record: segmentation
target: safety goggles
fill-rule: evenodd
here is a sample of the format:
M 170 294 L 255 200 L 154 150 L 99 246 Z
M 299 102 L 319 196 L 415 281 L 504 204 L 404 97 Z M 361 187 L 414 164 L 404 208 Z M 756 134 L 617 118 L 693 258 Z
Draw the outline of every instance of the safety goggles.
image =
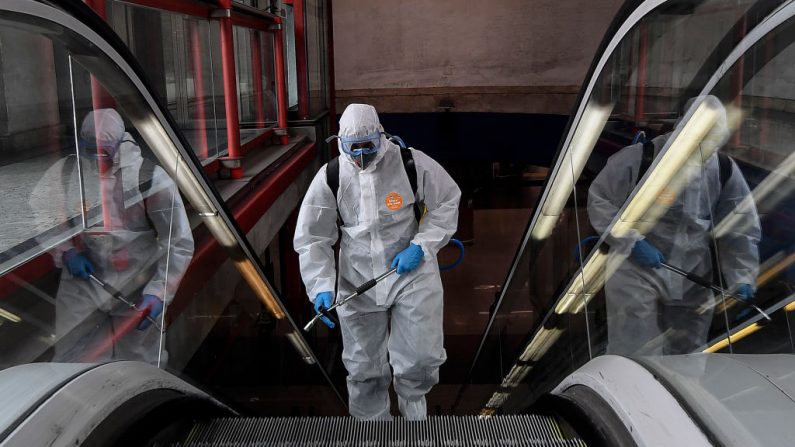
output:
M 79 142 L 79 147 L 80 155 L 86 158 L 90 158 L 100 160 L 112 160 L 118 150 L 121 141 L 117 142 L 114 144 L 99 144 L 95 141 L 80 139 Z
M 381 138 L 382 132 L 374 132 L 374 133 L 361 137 L 334 136 L 330 137 L 325 141 L 329 142 L 337 137 L 340 141 L 343 152 L 354 157 L 359 157 L 363 155 L 368 155 L 375 154 L 380 148 Z

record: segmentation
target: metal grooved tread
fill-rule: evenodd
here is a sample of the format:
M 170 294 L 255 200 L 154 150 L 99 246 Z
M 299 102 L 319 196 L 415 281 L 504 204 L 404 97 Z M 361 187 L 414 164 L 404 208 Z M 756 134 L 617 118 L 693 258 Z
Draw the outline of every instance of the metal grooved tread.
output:
M 278 418 L 222 418 L 196 425 L 187 436 L 184 442 L 172 446 L 194 447 L 215 446 L 265 446 L 296 447 L 300 446 L 371 447 L 390 446 L 401 447 L 424 446 L 448 446 L 452 447 L 483 446 L 586 446 L 582 440 L 566 438 L 553 418 L 544 416 L 523 415 L 519 416 L 497 416 L 481 419 L 476 416 L 450 416 L 430 417 L 427 421 L 415 422 L 398 419 L 391 421 L 360 421 L 346 417 Z

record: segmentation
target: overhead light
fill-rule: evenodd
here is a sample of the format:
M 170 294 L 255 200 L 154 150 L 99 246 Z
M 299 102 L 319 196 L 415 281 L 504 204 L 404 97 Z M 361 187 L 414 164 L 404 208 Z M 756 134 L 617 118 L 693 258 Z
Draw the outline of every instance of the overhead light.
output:
M 502 384 L 503 387 L 510 388 L 518 386 L 526 376 L 533 367 L 525 365 L 522 366 L 518 365 L 514 365 L 504 380 Z
M 555 307 L 554 312 L 560 315 L 567 313 L 570 309 L 574 307 L 575 301 L 580 295 L 579 293 L 574 293 L 568 292 L 563 295 L 563 298 L 559 300 Z M 572 283 L 572 288 L 574 285 Z
M 5 319 L 14 323 L 19 323 L 23 320 L 20 317 L 15 314 L 0 307 L 0 317 L 4 318 Z
M 172 139 L 154 115 L 150 114 L 144 114 L 143 118 L 138 119 L 135 113 L 128 113 L 135 126 L 159 161 L 161 166 L 178 185 L 180 190 L 185 196 L 194 209 L 201 215 L 215 215 L 217 211 L 199 181 L 193 174 L 188 163 L 180 154 Z
M 586 305 L 585 300 L 588 300 L 602 288 L 607 277 L 611 274 L 613 269 L 605 269 L 610 258 L 607 252 L 597 251 L 590 256 L 583 268 L 581 273 L 578 273 L 572 280 L 566 292 L 558 303 L 555 308 L 555 313 L 560 314 L 564 314 L 568 312 L 576 313 Z M 620 264 L 621 260 L 620 258 L 616 264 Z
M 688 161 L 693 161 L 700 144 L 717 123 L 722 106 L 717 98 L 707 97 L 701 103 L 673 140 L 652 170 L 647 173 L 637 192 L 621 214 L 618 223 L 612 227 L 611 234 L 615 237 L 626 237 L 632 228 L 644 234 L 656 225 L 657 220 L 668 210 L 668 201 L 657 201 L 661 197 L 676 197 L 689 179 L 680 174 Z M 701 154 L 699 162 L 703 163 L 712 153 Z
M 529 343 L 520 357 L 520 360 L 527 362 L 539 360 L 559 338 L 563 330 L 556 328 L 549 329 L 541 327 Z
M 559 217 L 558 215 L 547 216 L 542 214 L 540 214 L 535 224 L 531 233 L 533 239 L 537 240 L 541 240 L 545 239 L 551 235 L 558 221 Z
M 487 404 L 487 407 L 494 408 L 498 408 L 502 406 L 507 400 L 510 396 L 510 393 L 504 392 L 496 392 L 491 398 Z
M 479 419 L 487 419 L 493 416 L 496 412 L 496 410 L 491 408 L 485 408 L 480 412 L 479 417 Z
M 747 229 L 740 226 L 746 221 L 744 214 L 755 209 L 757 204 L 769 209 L 773 208 L 790 195 L 793 189 L 792 184 L 792 177 L 795 172 L 795 153 L 791 154 L 761 181 L 749 196 L 745 197 L 730 214 L 725 217 L 715 227 L 715 237 L 719 238 L 731 232 L 738 233 L 745 233 Z
M 614 104 L 603 105 L 590 100 L 567 147 L 563 149 L 564 154 L 547 188 L 548 193 L 542 205 L 539 217 L 531 232 L 532 237 L 536 240 L 543 240 L 550 236 L 554 228 L 554 224 L 564 208 L 574 188 L 574 184 L 579 177 L 612 110 Z

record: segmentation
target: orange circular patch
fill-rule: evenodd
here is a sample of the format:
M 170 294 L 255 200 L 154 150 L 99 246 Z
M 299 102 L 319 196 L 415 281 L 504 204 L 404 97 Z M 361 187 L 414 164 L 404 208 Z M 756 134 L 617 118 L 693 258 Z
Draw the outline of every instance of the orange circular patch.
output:
M 403 203 L 403 200 L 401 195 L 395 192 L 390 192 L 392 193 L 387 194 L 385 201 L 386 207 L 391 210 L 397 210 L 401 208 Z
M 677 196 L 673 191 L 669 189 L 664 187 L 658 194 L 656 200 L 657 204 L 664 206 L 670 206 L 674 204 L 676 200 Z

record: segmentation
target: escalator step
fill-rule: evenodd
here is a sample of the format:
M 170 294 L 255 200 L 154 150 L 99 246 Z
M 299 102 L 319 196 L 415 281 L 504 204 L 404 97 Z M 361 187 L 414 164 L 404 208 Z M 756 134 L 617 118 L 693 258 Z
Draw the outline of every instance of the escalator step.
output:
M 277 446 L 284 447 L 313 446 L 357 447 L 372 446 L 418 447 L 423 446 L 454 446 L 458 447 L 479 446 L 586 446 L 581 439 L 565 438 L 554 418 L 534 415 L 496 416 L 488 418 L 480 418 L 476 416 L 447 416 L 431 417 L 422 422 L 410 421 L 399 418 L 389 422 L 381 421 L 360 421 L 347 417 L 257 418 L 220 418 L 197 424 L 181 443 L 172 444 L 173 447 L 246 446 Z

